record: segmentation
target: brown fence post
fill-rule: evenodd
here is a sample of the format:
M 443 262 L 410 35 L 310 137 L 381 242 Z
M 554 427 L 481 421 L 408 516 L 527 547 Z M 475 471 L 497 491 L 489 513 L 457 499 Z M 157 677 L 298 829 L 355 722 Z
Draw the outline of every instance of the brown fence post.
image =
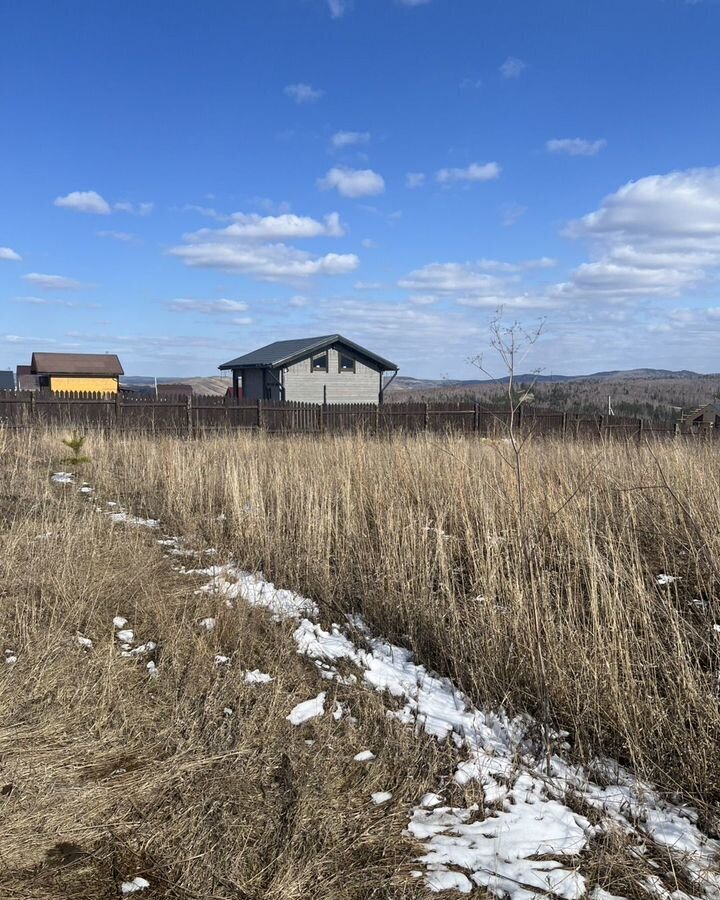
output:
M 375 433 L 378 434 L 380 430 L 380 405 L 379 401 L 375 408 Z
M 188 433 L 189 437 L 193 437 L 193 409 L 192 396 L 188 396 L 186 399 L 186 417 Z
M 674 425 L 674 437 L 679 437 L 681 432 L 680 426 L 680 422 L 675 422 Z
M 424 430 L 427 431 L 429 427 L 429 404 L 425 401 L 424 408 Z
M 122 403 L 120 390 L 115 393 L 114 403 L 115 409 L 115 422 L 117 428 L 120 423 L 122 415 Z
M 473 419 L 473 430 L 476 435 L 479 430 L 479 405 L 476 401 L 474 404 Z
M 562 415 L 562 423 L 561 427 L 563 440 L 567 439 L 566 438 L 567 432 L 567 413 L 565 410 Z
M 37 417 L 36 396 L 34 390 L 30 394 L 30 399 L 29 416 L 31 421 L 35 421 Z
M 262 399 L 258 399 L 257 404 L 257 428 L 262 430 L 263 426 L 263 408 Z
M 638 422 L 638 443 L 642 443 L 643 433 L 643 419 L 639 417 Z

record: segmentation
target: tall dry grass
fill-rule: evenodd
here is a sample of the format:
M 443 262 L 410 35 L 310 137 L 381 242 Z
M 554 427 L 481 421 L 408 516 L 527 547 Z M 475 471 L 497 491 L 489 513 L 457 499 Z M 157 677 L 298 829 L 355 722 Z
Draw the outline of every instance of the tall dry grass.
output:
M 412 646 L 424 661 L 451 676 L 479 702 L 499 702 L 515 710 L 542 711 L 537 675 L 537 615 L 551 711 L 555 724 L 570 730 L 579 753 L 607 752 L 621 757 L 668 787 L 707 800 L 720 799 L 720 654 L 718 575 L 720 563 L 720 470 L 713 446 L 680 444 L 637 446 L 541 442 L 529 445 L 524 458 L 525 528 L 519 528 L 513 468 L 506 464 L 505 446 L 462 439 L 412 437 L 381 441 L 359 437 L 285 439 L 250 435 L 196 441 L 115 439 L 96 443 L 97 476 L 103 487 L 164 518 L 179 534 L 198 532 L 243 562 L 323 602 L 330 615 L 359 609 L 378 631 Z M 680 579 L 663 587 L 655 582 L 661 572 Z
M 176 559 L 163 556 L 155 532 L 115 525 L 75 488 L 50 484 L 48 475 L 64 452 L 57 435 L 10 437 L 0 432 L 0 861 L 0 897 L 28 900 L 117 900 L 122 882 L 140 875 L 151 883 L 141 897 L 186 900 L 355 900 L 376 897 L 416 900 L 429 894 L 410 874 L 417 851 L 402 835 L 410 806 L 453 770 L 450 753 L 429 738 L 416 739 L 410 730 L 388 717 L 382 697 L 320 680 L 313 665 L 297 655 L 292 622 L 281 625 L 243 604 L 229 610 L 220 598 L 195 592 L 204 579 L 175 573 Z M 141 445 L 94 442 L 89 446 L 97 479 L 117 496 L 127 486 L 140 506 Z M 139 641 L 154 640 L 158 678 L 148 677 L 146 659 L 122 659 L 112 624 L 117 614 L 127 618 Z M 350 705 L 340 722 L 328 715 L 296 728 L 285 719 L 292 707 L 325 689 L 330 710 L 335 699 Z M 258 668 L 275 676 L 270 685 L 245 684 L 242 671 Z M 370 803 L 370 792 L 391 790 L 394 800 L 380 808 Z M 370 748 L 379 756 L 371 766 L 352 762 L 354 753 Z M 218 626 L 210 634 L 197 626 L 198 619 L 215 616 Z M 213 659 L 219 653 L 231 657 L 231 666 L 218 667 Z M 90 651 L 77 644 L 77 633 L 94 641 Z M 8 665 L 1 654 L 13 649 L 18 661 Z M 147 494 L 145 503 L 161 505 L 159 496 Z
M 569 730 L 577 754 L 611 753 L 668 788 L 707 804 L 720 800 L 720 649 L 718 583 L 720 560 L 720 493 L 718 460 L 713 446 L 678 443 L 642 447 L 539 441 L 527 447 L 524 459 L 525 519 L 520 528 L 513 471 L 502 457 L 504 445 L 459 438 L 272 437 L 253 434 L 203 438 L 194 442 L 176 439 L 94 435 L 89 438 L 90 476 L 104 497 L 123 500 L 136 511 L 160 516 L 171 532 L 198 537 L 283 584 L 313 596 L 331 618 L 359 609 L 377 631 L 414 648 L 422 661 L 455 679 L 479 703 L 501 703 L 511 710 L 542 713 L 536 659 L 542 654 L 551 717 L 556 726 Z M 56 436 L 8 437 L 4 454 L 34 457 L 38 466 L 47 466 Z M 660 572 L 680 579 L 664 586 L 655 583 Z

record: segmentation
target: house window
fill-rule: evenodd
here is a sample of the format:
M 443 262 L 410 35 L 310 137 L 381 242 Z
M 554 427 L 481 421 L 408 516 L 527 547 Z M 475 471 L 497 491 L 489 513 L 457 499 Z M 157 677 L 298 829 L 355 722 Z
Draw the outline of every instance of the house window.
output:
M 339 373 L 355 373 L 355 359 L 345 354 L 341 353 L 339 355 Z
M 311 372 L 328 372 L 328 354 L 326 352 L 312 357 L 311 362 Z

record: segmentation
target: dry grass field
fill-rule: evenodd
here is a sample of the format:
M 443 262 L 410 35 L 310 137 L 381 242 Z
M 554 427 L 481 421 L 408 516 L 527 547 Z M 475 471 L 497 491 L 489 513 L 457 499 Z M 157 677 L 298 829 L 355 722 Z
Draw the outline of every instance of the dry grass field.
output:
M 419 831 L 407 828 L 421 797 L 442 785 L 452 808 L 493 810 L 477 782 L 453 779 L 460 744 L 406 725 L 384 692 L 356 688 L 350 654 L 326 680 L 318 679 L 318 662 L 299 654 L 295 624 L 206 588 L 214 562 L 232 562 L 316 601 L 324 628 L 359 613 L 372 633 L 414 652 L 417 662 L 451 680 L 478 708 L 525 716 L 540 773 L 611 757 L 657 786 L 657 797 L 694 807 L 702 834 L 717 839 L 720 796 L 720 470 L 713 445 L 528 444 L 518 480 L 506 443 L 447 438 L 277 438 L 253 434 L 189 440 L 90 434 L 84 449 L 89 457 L 71 484 L 52 482 L 51 473 L 67 468 L 58 432 L 0 433 L 0 635 L 7 660 L 0 678 L 0 895 L 15 898 L 108 898 L 139 890 L 134 877 L 149 881 L 140 898 L 406 898 L 434 896 L 432 878 L 418 878 Z M 652 833 L 646 812 L 643 852 L 631 852 L 628 834 L 596 831 L 573 862 L 584 886 L 548 888 L 570 899 L 599 886 L 619 896 L 718 896 L 720 880 L 694 879 L 673 854 L 680 845 Z M 328 713 L 296 726 L 286 719 L 292 709 L 323 690 Z M 563 798 L 588 823 L 600 822 L 589 803 Z M 159 520 L 159 528 L 138 527 L 113 510 Z M 528 897 L 538 886 L 512 888 L 509 875 L 502 892 Z M 270 684 L 246 679 L 255 670 L 272 675 Z M 377 754 L 371 764 L 353 760 L 365 749 Z M 122 652 L 121 628 L 135 632 Z M 371 802 L 378 791 L 393 794 L 389 802 Z M 77 490 L 85 479 L 94 492 Z

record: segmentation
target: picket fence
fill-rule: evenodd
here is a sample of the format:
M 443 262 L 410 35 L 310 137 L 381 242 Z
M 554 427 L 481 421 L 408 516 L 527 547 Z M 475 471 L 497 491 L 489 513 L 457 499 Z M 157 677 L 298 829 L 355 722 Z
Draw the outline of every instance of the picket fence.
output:
M 256 429 L 274 433 L 339 433 L 356 431 L 381 434 L 395 432 L 475 433 L 484 436 L 497 436 L 506 433 L 510 415 L 506 409 L 468 402 L 357 404 L 317 404 L 277 401 L 238 401 L 216 396 L 166 397 L 161 398 L 74 392 L 0 391 L 0 427 L 24 428 L 40 425 L 195 435 L 222 430 Z M 681 430 L 679 425 L 650 423 L 641 419 L 579 415 L 528 406 L 518 411 L 514 421 L 518 430 L 539 435 L 560 435 L 567 438 L 596 437 L 642 440 L 646 437 L 668 437 L 684 435 L 715 437 L 718 429 Z

